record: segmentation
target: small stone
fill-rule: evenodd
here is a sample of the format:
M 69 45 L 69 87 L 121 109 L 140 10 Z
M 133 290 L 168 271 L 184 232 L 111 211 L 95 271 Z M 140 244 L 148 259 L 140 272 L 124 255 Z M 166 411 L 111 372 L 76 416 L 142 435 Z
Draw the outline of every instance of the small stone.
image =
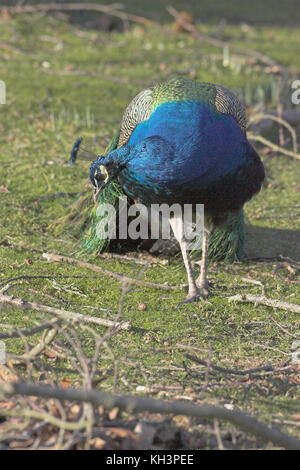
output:
M 296 350 L 298 347 L 300 350 L 300 340 L 296 340 L 292 342 L 291 348 L 292 350 Z
M 136 387 L 136 391 L 139 392 L 147 392 L 149 391 L 148 387 L 140 385 Z
M 140 302 L 137 307 L 139 311 L 145 311 L 147 308 L 146 304 L 142 302 Z
M 300 349 L 299 349 L 295 351 L 291 354 L 291 361 L 296 364 L 300 364 Z
M 224 404 L 224 408 L 228 409 L 229 410 L 233 410 L 234 408 L 235 407 L 231 404 Z
M 80 412 L 80 405 L 76 404 L 72 406 L 71 406 L 70 410 L 72 415 L 73 415 L 73 418 L 77 417 L 77 416 Z
M 95 438 L 94 438 L 90 440 L 90 444 L 97 449 L 103 449 L 104 445 L 105 447 L 106 441 L 98 437 L 97 437 Z

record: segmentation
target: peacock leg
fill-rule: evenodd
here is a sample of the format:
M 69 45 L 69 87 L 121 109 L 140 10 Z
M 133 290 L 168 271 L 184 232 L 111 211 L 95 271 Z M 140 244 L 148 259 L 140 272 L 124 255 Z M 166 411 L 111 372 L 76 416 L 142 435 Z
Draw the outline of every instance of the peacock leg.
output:
M 209 295 L 209 285 L 207 279 L 207 266 L 208 250 L 210 235 L 210 230 L 206 227 L 205 227 L 203 232 L 202 249 L 201 270 L 200 274 L 196 281 L 196 284 L 199 289 L 201 294 L 205 296 Z
M 193 274 L 192 270 L 191 263 L 187 248 L 187 242 L 184 235 L 184 228 L 183 221 L 182 217 L 174 217 L 169 219 L 169 221 L 174 233 L 174 235 L 179 243 L 181 249 L 182 255 L 186 270 L 187 274 L 188 282 L 188 294 L 186 298 L 182 303 L 196 301 L 199 297 L 199 291 L 196 284 Z

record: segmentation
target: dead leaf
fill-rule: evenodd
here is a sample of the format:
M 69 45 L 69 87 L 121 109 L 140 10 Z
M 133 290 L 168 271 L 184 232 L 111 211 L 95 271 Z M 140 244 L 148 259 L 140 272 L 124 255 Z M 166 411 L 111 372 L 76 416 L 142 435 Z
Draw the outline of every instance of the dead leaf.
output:
M 119 408 L 115 407 L 108 413 L 108 416 L 111 421 L 112 420 L 116 419 L 119 413 Z
M 15 450 L 20 449 L 27 448 L 33 444 L 34 440 L 34 438 L 30 438 L 29 440 L 25 441 L 11 441 L 9 445 L 10 448 Z
M 106 441 L 98 437 L 97 437 L 90 440 L 90 444 L 95 448 L 101 450 L 103 449 L 106 443 Z
M 10 191 L 3 185 L 1 185 L 0 188 L 0 193 L 10 193 Z
M 48 349 L 45 349 L 43 352 L 43 354 L 49 358 L 54 359 L 54 358 L 56 359 L 57 358 L 57 354 L 52 351 Z
M 17 375 L 12 372 L 9 368 L 4 365 L 1 365 L 0 363 L 0 381 L 7 382 L 7 383 L 20 381 Z
M 71 384 L 71 379 L 67 378 L 64 379 L 59 382 L 61 387 L 65 389 L 69 388 Z
M 16 407 L 16 403 L 10 400 L 6 400 L 8 401 L 1 401 L 0 404 L 0 409 L 11 409 Z
M 4 21 L 8 21 L 11 20 L 12 17 L 11 16 L 7 9 L 3 8 L 1 10 L 1 17 Z
M 50 408 L 51 414 L 52 416 L 60 418 L 61 415 L 59 411 L 58 406 L 54 403 L 52 404 L 51 404 Z
M 179 13 L 179 17 L 175 22 L 173 25 L 173 28 L 175 32 L 185 32 L 187 31 L 185 27 L 186 26 L 183 26 L 180 20 L 182 20 L 186 23 L 193 25 L 194 23 L 193 17 L 188 12 L 182 11 L 180 12 Z

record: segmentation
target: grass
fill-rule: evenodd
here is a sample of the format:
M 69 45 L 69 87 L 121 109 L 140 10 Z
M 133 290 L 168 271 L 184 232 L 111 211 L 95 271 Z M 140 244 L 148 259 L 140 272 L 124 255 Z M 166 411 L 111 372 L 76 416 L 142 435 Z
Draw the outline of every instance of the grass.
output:
M 107 33 L 63 20 L 56 15 L 34 15 L 0 19 L 1 39 L 23 52 L 1 49 L 0 78 L 7 83 L 7 105 L 0 105 L 0 283 L 18 276 L 49 275 L 50 279 L 29 277 L 18 282 L 10 292 L 15 296 L 93 315 L 99 313 L 86 305 L 100 308 L 99 316 L 113 318 L 118 308 L 121 291 L 119 283 L 74 266 L 48 264 L 39 252 L 7 247 L 10 243 L 71 255 L 77 242 L 67 232 L 59 239 L 48 228 L 53 220 L 66 214 L 74 194 L 84 190 L 90 164 L 81 161 L 72 169 L 68 164 L 68 154 L 76 137 L 82 135 L 97 153 L 101 152 L 118 127 L 123 110 L 133 96 L 146 85 L 178 75 L 222 84 L 234 90 L 241 96 L 248 94 L 249 108 L 259 103 L 268 108 L 274 106 L 274 85 L 277 76 L 246 64 L 225 67 L 216 56 L 224 52 L 200 42 L 187 35 L 173 32 L 168 15 L 157 7 L 145 12 L 138 2 L 130 2 L 128 11 L 165 21 L 163 28 L 132 26 L 128 31 Z M 182 385 L 184 394 L 197 401 L 205 379 L 194 372 L 195 363 L 186 357 L 186 351 L 179 348 L 178 343 L 204 349 L 204 352 L 191 352 L 206 360 L 211 347 L 213 363 L 226 368 L 246 369 L 265 364 L 280 368 L 292 355 L 291 343 L 299 333 L 299 318 L 293 313 L 250 304 L 229 304 L 227 298 L 238 293 L 261 294 L 261 286 L 242 281 L 244 277 L 262 281 L 268 296 L 299 304 L 299 285 L 271 277 L 276 262 L 275 258 L 267 262 L 254 262 L 211 265 L 210 278 L 214 284 L 213 296 L 205 303 L 177 306 L 183 295 L 180 291 L 171 294 L 149 289 L 135 288 L 126 295 L 123 318 L 130 321 L 132 328 L 111 337 L 109 344 L 112 354 L 99 363 L 99 373 L 108 372 L 100 385 L 102 389 L 135 394 L 138 386 L 159 386 Z M 287 157 L 277 156 L 271 159 L 264 156 L 267 178 L 261 193 L 246 205 L 247 235 L 246 249 L 248 256 L 265 258 L 283 256 L 299 260 L 299 184 L 297 180 L 298 162 Z M 283 65 L 296 76 L 300 74 L 299 26 L 289 29 L 290 17 L 297 24 L 298 9 L 293 9 L 295 2 L 290 1 L 283 11 L 259 3 L 261 9 L 231 1 L 226 12 L 221 4 L 212 12 L 211 2 L 200 2 L 193 12 L 200 21 L 201 31 L 267 54 Z M 238 377 L 219 373 L 211 376 L 203 400 L 220 404 L 229 403 L 270 423 L 279 419 L 281 429 L 299 437 L 299 374 L 295 370 L 258 377 Z M 174 285 L 186 283 L 184 267 L 178 258 L 165 266 L 153 266 L 145 272 L 142 279 L 160 283 L 167 281 Z M 2 306 L 1 322 L 24 328 L 32 326 L 32 321 L 38 318 L 36 313 Z M 116 272 L 137 277 L 140 267 L 133 263 L 86 257 L 85 260 Z M 69 376 L 75 386 L 80 385 L 70 363 L 57 359 L 53 367 L 55 381 Z M 101 73 L 116 77 L 116 81 L 87 76 L 58 75 L 53 72 L 76 70 Z M 24 350 L 21 339 L 5 340 L 8 353 L 19 353 Z M 297 279 L 286 267 L 277 272 L 289 281 Z M 288 99 L 289 83 L 287 79 L 283 93 L 285 107 L 292 107 Z M 82 336 L 83 346 L 88 355 L 91 347 L 89 334 Z M 217 23 L 225 15 L 229 22 L 220 29 Z M 146 311 L 138 311 L 139 302 L 146 303 Z M 250 29 L 239 26 L 241 21 L 250 22 Z M 286 423 L 298 420 L 298 427 Z M 286 335 L 277 322 L 291 333 Z M 52 195 L 66 191 L 65 197 Z M 48 359 L 41 356 L 46 368 Z M 128 83 L 119 83 L 120 77 Z M 53 197 L 38 201 L 45 196 Z M 180 9 L 179 2 L 173 2 Z

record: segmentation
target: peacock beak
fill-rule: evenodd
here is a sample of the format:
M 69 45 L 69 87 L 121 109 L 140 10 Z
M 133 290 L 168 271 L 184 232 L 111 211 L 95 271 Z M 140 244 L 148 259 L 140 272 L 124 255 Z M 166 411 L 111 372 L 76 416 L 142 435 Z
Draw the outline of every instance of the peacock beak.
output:
M 96 168 L 93 175 L 93 179 L 95 184 L 94 193 L 94 200 L 96 204 L 99 195 L 102 191 L 109 181 L 109 174 L 105 166 L 100 164 L 98 169 L 96 166 Z

